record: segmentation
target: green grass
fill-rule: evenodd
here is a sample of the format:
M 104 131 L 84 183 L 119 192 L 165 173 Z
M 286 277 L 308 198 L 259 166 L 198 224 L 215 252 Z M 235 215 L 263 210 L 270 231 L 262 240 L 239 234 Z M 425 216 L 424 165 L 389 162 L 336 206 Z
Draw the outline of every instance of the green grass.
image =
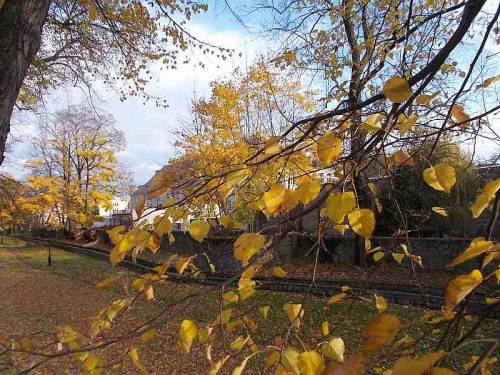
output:
M 261 345 L 273 345 L 277 336 L 283 337 L 291 324 L 283 310 L 284 303 L 303 303 L 305 312 L 298 336 L 293 334 L 288 344 L 301 349 L 303 343 L 307 348 L 312 349 L 325 340 L 321 332 L 322 321 L 329 321 L 330 333 L 329 337 L 342 337 L 346 343 L 347 353 L 353 353 L 360 350 L 362 338 L 361 329 L 377 314 L 373 301 L 349 300 L 329 306 L 324 299 L 302 294 L 265 291 L 258 291 L 252 298 L 225 306 L 232 309 L 232 321 L 246 314 L 257 322 L 258 330 L 251 337 Z M 93 284 L 114 272 L 109 263 L 105 261 L 52 248 L 52 266 L 47 265 L 48 248 L 41 246 L 29 246 L 8 251 L 15 254 L 15 258 L 34 268 L 44 270 L 53 274 Z M 220 311 L 220 290 L 213 290 L 193 284 L 170 284 L 164 289 L 175 288 L 175 293 L 160 297 L 160 304 L 176 304 L 194 293 L 201 292 L 184 311 L 181 315 L 172 317 L 177 321 L 184 319 L 192 319 L 202 326 L 213 322 Z M 390 304 L 387 313 L 398 315 L 402 324 L 401 330 L 395 340 L 401 339 L 403 331 L 417 340 L 417 352 L 433 351 L 447 324 L 436 327 L 420 320 L 423 309 Z M 477 342 L 455 352 L 446 365 L 458 369 L 473 355 L 479 355 L 481 350 L 486 344 L 482 342 Z M 480 339 L 486 337 L 494 337 L 497 320 L 485 320 L 471 339 Z M 395 359 L 391 352 L 386 349 L 372 360 L 378 364 L 392 363 Z M 466 333 L 479 319 L 473 316 L 468 320 L 464 320 L 458 332 Z M 272 307 L 267 320 L 258 313 L 258 307 L 265 305 Z M 242 326 L 234 332 L 229 334 L 229 338 L 248 334 Z M 2 252 L 0 252 L 0 263 L 2 260 Z M 494 355 L 500 357 L 498 350 Z

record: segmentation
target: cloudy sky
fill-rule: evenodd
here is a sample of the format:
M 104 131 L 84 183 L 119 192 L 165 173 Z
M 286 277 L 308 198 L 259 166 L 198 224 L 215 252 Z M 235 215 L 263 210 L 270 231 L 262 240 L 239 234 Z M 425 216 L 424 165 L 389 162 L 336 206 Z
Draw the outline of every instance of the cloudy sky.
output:
M 197 96 L 209 95 L 209 82 L 215 79 L 225 77 L 237 67 L 243 67 L 251 62 L 259 53 L 265 53 L 268 49 L 264 40 L 250 29 L 242 27 L 228 12 L 221 7 L 212 6 L 207 14 L 195 17 L 189 28 L 192 33 L 201 39 L 219 46 L 234 49 L 234 57 L 224 60 L 213 57 L 202 56 L 205 67 L 179 64 L 178 70 L 160 70 L 158 65 L 152 69 L 157 73 L 148 87 L 148 93 L 167 99 L 169 108 L 157 108 L 153 102 L 143 105 L 143 100 L 132 97 L 121 103 L 117 94 L 108 88 L 97 83 L 94 88 L 102 101 L 98 106 L 115 117 L 117 127 L 125 132 L 127 143 L 127 149 L 119 154 L 119 159 L 131 169 L 134 175 L 136 184 L 142 184 L 174 154 L 173 139 L 172 132 L 179 128 L 181 121 L 189 119 L 188 109 L 189 101 L 196 89 Z M 2 169 L 20 179 L 23 175 L 23 164 L 28 156 L 25 140 L 36 131 L 37 118 L 30 114 L 18 114 L 13 121 L 13 135 L 16 140 L 5 164 Z M 53 93 L 44 100 L 44 111 L 53 112 L 63 108 L 67 105 L 82 103 L 87 96 L 79 89 L 68 87 Z
M 151 176 L 175 154 L 173 131 L 179 129 L 182 121 L 189 119 L 189 101 L 195 90 L 198 97 L 208 95 L 210 81 L 227 76 L 237 67 L 244 67 L 260 54 L 267 54 L 272 47 L 272 41 L 266 40 L 258 35 L 259 25 L 265 20 L 246 17 L 248 28 L 243 27 L 225 8 L 213 0 L 208 14 L 196 16 L 189 24 L 190 31 L 201 39 L 223 47 L 235 49 L 234 57 L 224 60 L 202 56 L 206 68 L 181 64 L 177 70 L 160 70 L 158 65 L 151 70 L 156 71 L 155 78 L 148 87 L 148 92 L 153 95 L 166 98 L 169 105 L 166 109 L 158 108 L 152 103 L 143 104 L 141 99 L 131 98 L 121 103 L 117 94 L 105 86 L 95 83 L 96 91 L 101 100 L 100 108 L 114 116 L 117 127 L 125 132 L 127 143 L 127 149 L 119 154 L 119 159 L 132 170 L 136 184 L 141 184 L 148 180 Z M 1 170 L 11 173 L 16 178 L 23 179 L 23 164 L 28 156 L 26 141 L 36 130 L 36 117 L 30 114 L 16 115 L 13 121 L 13 137 L 16 141 Z M 81 90 L 73 88 L 62 88 L 44 99 L 44 112 L 54 112 L 71 104 L 80 104 L 85 100 L 85 96 Z M 495 55 L 500 54 L 500 46 L 492 42 L 487 44 L 486 50 Z M 489 151 L 495 146 L 481 142 L 475 150 Z M 496 0 L 488 0 L 486 10 L 492 13 L 496 8 Z M 482 35 L 476 35 L 473 39 L 481 40 Z M 232 1 L 233 5 L 238 6 L 239 1 Z M 493 122 L 500 123 L 497 117 Z

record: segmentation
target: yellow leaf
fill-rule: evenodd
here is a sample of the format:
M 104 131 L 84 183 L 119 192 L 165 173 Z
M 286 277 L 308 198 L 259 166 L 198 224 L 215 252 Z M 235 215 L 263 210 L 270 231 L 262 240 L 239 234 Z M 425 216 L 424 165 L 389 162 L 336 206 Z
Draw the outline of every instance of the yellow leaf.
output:
M 407 80 L 401 77 L 393 76 L 384 84 L 382 91 L 387 98 L 394 103 L 402 103 L 410 99 L 413 94 L 410 88 L 409 84 Z
M 191 260 L 191 257 L 182 257 L 178 259 L 175 265 L 177 273 L 180 275 L 185 271 L 186 267 L 190 264 Z
M 119 225 L 119 226 L 114 227 L 111 229 L 106 231 L 108 235 L 111 242 L 115 245 L 117 245 L 120 241 L 122 237 L 124 232 L 128 229 L 123 225 Z
M 383 311 L 384 313 L 387 308 L 387 303 L 384 297 L 380 296 L 379 297 L 376 293 L 375 295 L 375 301 L 376 307 L 380 315 Z
M 401 135 L 409 131 L 412 131 L 413 127 L 418 119 L 418 114 L 414 111 L 409 117 L 402 113 L 398 116 L 397 121 L 397 127 L 400 134 Z
M 253 354 L 247 357 L 242 361 L 240 365 L 235 368 L 232 373 L 232 375 L 241 375 L 246 366 L 248 362 L 256 353 Z
M 152 341 L 156 336 L 157 335 L 156 330 L 152 329 L 150 329 L 141 335 L 141 340 L 143 343 L 147 343 Z
M 468 260 L 478 256 L 486 252 L 495 249 L 494 242 L 485 240 L 483 237 L 478 237 L 473 240 L 468 248 L 461 254 L 452 261 L 449 265 L 452 266 L 456 266 Z
M 375 228 L 375 217 L 373 213 L 370 209 L 354 209 L 348 216 L 349 223 L 351 227 L 357 234 L 366 238 L 370 238 Z
M 286 198 L 286 194 L 287 190 L 283 185 L 279 184 L 273 184 L 270 188 L 264 195 L 264 202 L 268 211 L 273 215 L 279 210 Z
M 199 242 L 202 242 L 209 232 L 210 226 L 208 222 L 204 220 L 193 220 L 190 224 L 189 228 L 189 232 L 192 238 Z
M 492 84 L 498 81 L 500 81 L 500 75 L 498 75 L 496 76 L 490 77 L 486 79 L 485 79 L 483 83 L 476 86 L 476 89 L 482 88 L 486 88 Z
M 221 359 L 214 364 L 211 368 L 208 373 L 208 375 L 216 375 L 220 370 L 224 364 L 229 358 L 231 356 L 227 355 Z
M 270 306 L 268 305 L 263 306 L 259 307 L 259 311 L 263 317 L 267 319 L 270 310 Z
M 132 360 L 132 361 L 136 367 L 142 375 L 147 375 L 147 371 L 144 366 L 140 363 L 139 358 L 138 352 L 137 348 L 132 348 L 134 347 L 130 348 L 129 355 Z
M 431 367 L 439 360 L 445 356 L 445 352 L 442 351 L 438 352 L 427 353 L 419 358 L 414 360 L 408 357 L 400 357 L 393 367 L 391 375 L 420 375 L 424 373 Z
M 371 322 L 364 326 L 362 332 L 364 338 L 363 347 L 363 353 L 370 355 L 380 350 L 381 348 L 392 340 L 400 329 L 400 322 L 397 316 L 387 314 L 377 314 Z
M 386 254 L 382 251 L 379 251 L 374 253 L 373 257 L 375 261 L 376 262 L 380 261 L 384 256 Z
M 245 180 L 246 177 L 250 174 L 250 170 L 245 166 L 243 166 L 239 169 L 235 170 L 227 174 L 225 177 L 226 184 L 230 187 L 232 187 L 238 185 Z
M 374 132 L 372 133 L 382 130 L 381 120 L 384 118 L 384 115 L 380 113 L 374 113 L 376 114 L 371 114 L 367 116 L 364 122 L 359 126 L 359 130 L 361 131 Z
M 314 200 L 318 195 L 321 189 L 321 182 L 317 179 L 308 180 L 310 179 L 308 178 L 304 179 L 299 179 L 298 186 L 295 191 L 298 200 L 305 205 Z
M 327 130 L 322 137 L 318 140 L 317 147 L 318 157 L 320 161 L 323 166 L 328 166 L 340 156 L 342 152 L 342 140 L 330 130 Z
M 345 293 L 341 293 L 333 296 L 328 299 L 328 304 L 333 304 L 338 302 L 342 300 L 346 295 Z
M 255 233 L 242 233 L 236 240 L 234 244 L 234 248 L 233 252 L 235 258 L 241 262 L 243 266 L 247 265 L 251 257 L 256 253 L 264 246 L 265 240 L 265 236 Z
M 322 324 L 321 328 L 322 332 L 323 335 L 326 336 L 329 334 L 329 325 L 328 321 L 323 321 Z
M 465 275 L 461 275 L 449 282 L 446 289 L 445 306 L 445 311 L 451 311 L 457 305 L 477 286 L 482 283 L 483 277 L 480 271 L 476 269 L 470 273 Z
M 471 208 L 472 215 L 474 219 L 480 216 L 481 214 L 486 208 L 493 199 L 500 188 L 500 177 L 498 179 L 488 182 L 483 188 L 480 194 L 476 199 L 474 203 Z
M 229 303 L 234 303 L 238 301 L 239 299 L 238 295 L 235 293 L 231 291 L 229 292 L 224 293 L 223 297 L 224 301 L 228 302 Z
M 215 324 L 223 325 L 228 323 L 230 319 L 232 314 L 232 310 L 230 309 L 226 309 L 219 313 L 215 321 Z
M 456 181 L 455 169 L 449 165 L 442 163 L 436 165 L 429 168 L 425 169 L 423 173 L 423 177 L 426 183 L 433 188 L 439 191 L 443 191 L 447 193 L 450 193 L 453 186 L 455 185 Z
M 356 206 L 356 200 L 355 196 L 353 192 L 340 192 L 336 193 L 331 193 L 325 202 L 325 206 L 320 213 L 322 217 L 327 217 L 335 224 L 341 224 L 344 220 L 345 216 L 352 212 Z
M 299 370 L 302 375 L 314 375 L 319 374 L 323 371 L 325 367 L 323 359 L 321 355 L 314 351 L 305 351 L 307 352 L 300 353 L 297 360 L 297 366 Z
M 298 360 L 299 354 L 295 349 L 291 348 L 286 348 L 283 352 L 281 360 L 282 365 L 283 364 L 284 368 L 283 368 L 285 372 L 281 371 L 283 375 L 290 373 L 295 375 L 299 375 L 300 373 L 299 369 L 298 368 Z
M 105 279 L 96 285 L 96 286 L 98 289 L 102 289 L 107 288 L 116 284 L 121 280 L 121 276 L 117 275 L 115 275 Z
M 243 228 L 243 224 L 239 222 L 234 220 L 230 215 L 225 215 L 220 218 L 220 222 L 222 226 L 228 230 L 239 229 Z
M 399 264 L 401 264 L 405 256 L 405 254 L 403 253 L 394 253 L 393 251 L 392 256 Z
M 166 213 L 158 222 L 155 227 L 155 232 L 159 235 L 157 236 L 161 236 L 166 233 L 170 233 L 172 230 L 172 224 L 170 219 L 168 215 Z
M 68 343 L 74 341 L 79 337 L 79 333 L 71 327 L 67 325 L 60 327 L 58 333 L 58 338 L 61 343 Z
M 246 338 L 241 336 L 239 336 L 230 344 L 230 348 L 233 350 L 235 350 L 240 351 L 244 346 L 249 339 L 251 337 L 247 336 Z
M 460 123 L 469 121 L 470 120 L 470 116 L 467 114 L 465 112 L 463 107 L 457 104 L 454 104 L 452 107 L 451 112 L 452 116 Z
M 252 296 L 255 292 L 255 288 L 256 282 L 251 279 L 255 274 L 258 269 L 254 266 L 250 266 L 247 270 L 243 272 L 238 283 L 238 286 L 241 300 L 244 300 Z
M 339 362 L 343 362 L 344 360 L 345 344 L 342 338 L 334 338 L 325 343 L 321 345 L 321 351 L 323 355 L 329 358 Z
M 301 320 L 304 314 L 304 311 L 302 307 L 302 304 L 296 304 L 286 303 L 283 307 L 283 309 L 287 315 L 289 319 L 294 325 L 297 328 L 301 327 L 300 326 Z
M 143 293 L 148 301 L 150 300 L 154 300 L 154 291 L 152 285 L 148 285 L 143 291 Z
M 198 332 L 198 336 L 200 343 L 204 344 L 205 343 L 209 343 L 211 340 L 211 335 L 213 328 L 214 327 L 208 326 L 197 330 L 199 331 Z
M 436 91 L 436 92 L 430 95 L 425 94 L 423 95 L 419 95 L 415 100 L 417 104 L 422 105 L 427 105 L 431 103 L 429 102 L 440 94 L 440 91 Z
M 448 215 L 448 213 L 446 209 L 442 207 L 432 207 L 432 211 L 442 216 L 447 217 Z
M 394 164 L 398 165 L 411 166 L 413 165 L 413 159 L 410 154 L 403 150 L 399 150 L 395 152 L 394 152 L 387 160 L 389 166 L 391 166 Z
M 198 330 L 196 325 L 193 321 L 189 320 L 183 320 L 180 327 L 179 332 L 179 347 L 183 353 L 189 353 L 192 344 L 194 340 L 198 334 Z
M 277 277 L 278 278 L 285 278 L 287 275 L 285 271 L 280 267 L 273 267 L 273 275 Z
M 281 145 L 279 144 L 280 138 L 280 136 L 274 136 L 276 137 L 272 137 L 267 141 L 266 141 L 264 146 L 263 153 L 267 155 L 271 155 L 279 153 L 281 150 Z

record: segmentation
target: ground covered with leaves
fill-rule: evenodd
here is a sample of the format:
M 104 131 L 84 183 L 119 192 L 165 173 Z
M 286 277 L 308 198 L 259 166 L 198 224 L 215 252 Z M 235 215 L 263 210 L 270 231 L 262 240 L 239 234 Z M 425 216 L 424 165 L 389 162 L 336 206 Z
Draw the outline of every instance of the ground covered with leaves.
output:
M 52 266 L 47 266 L 48 248 L 39 246 L 0 247 L 0 340 L 10 334 L 16 334 L 19 342 L 29 346 L 31 342 L 47 340 L 62 326 L 68 325 L 87 335 L 94 316 L 115 300 L 130 292 L 125 286 L 138 275 L 119 268 L 112 269 L 108 262 L 51 248 Z M 308 300 L 299 335 L 290 338 L 290 344 L 300 349 L 313 349 L 332 338 L 342 337 L 346 345 L 346 356 L 359 350 L 362 327 L 370 321 L 377 312 L 373 301 L 348 298 L 341 303 L 327 304 L 325 299 L 305 295 L 258 291 L 254 297 L 231 305 L 233 321 L 247 316 L 256 323 L 255 330 L 247 331 L 252 325 L 240 326 L 231 331 L 226 328 L 222 340 L 213 343 L 209 354 L 214 362 L 228 353 L 232 355 L 219 373 L 230 373 L 255 347 L 247 343 L 240 351 L 229 348 L 235 338 L 249 334 L 263 352 L 250 361 L 245 370 L 248 374 L 273 373 L 273 369 L 264 369 L 259 356 L 266 356 L 266 346 L 280 346 L 279 337 L 291 327 L 283 308 L 284 303 L 302 303 Z M 201 327 L 213 321 L 222 307 L 220 290 L 202 286 L 167 282 L 155 288 L 155 300 L 149 301 L 143 298 L 121 317 L 120 323 L 108 333 L 108 337 L 118 336 L 146 319 L 154 317 L 164 309 L 165 322 L 158 330 L 155 338 L 148 343 L 136 342 L 140 361 L 152 375 L 179 372 L 190 374 L 207 372 L 210 367 L 206 348 L 198 342 L 193 343 L 190 355 L 180 354 L 176 344 L 179 327 L 182 319 L 191 319 Z M 432 351 L 447 323 L 421 318 L 426 314 L 423 310 L 412 307 L 389 305 L 388 311 L 399 316 L 403 326 L 396 340 L 401 340 L 401 346 L 409 339 L 417 341 L 416 351 Z M 131 340 L 118 342 L 99 351 L 99 356 L 108 365 L 124 362 L 120 373 L 139 373 L 126 352 Z M 495 327 L 496 321 L 484 321 L 476 334 L 479 341 L 456 351 L 447 365 L 458 370 L 482 347 L 481 334 Z M 0 372 L 13 372 L 14 365 L 25 368 L 39 361 L 40 357 L 26 355 L 11 354 L 0 356 Z M 78 369 L 80 364 L 67 357 L 49 361 L 36 369 L 34 373 L 67 373 Z M 394 360 L 391 352 L 383 351 L 372 359 L 380 372 L 390 367 Z M 95 286 L 99 281 L 117 273 L 122 276 L 122 282 L 103 290 L 97 290 Z M 260 314 L 258 307 L 269 306 L 267 318 Z M 477 319 L 471 316 L 467 323 L 473 325 Z M 325 336 L 324 322 L 328 322 L 328 332 Z M 468 331 L 464 325 L 462 332 Z M 191 297 L 200 292 L 199 296 Z

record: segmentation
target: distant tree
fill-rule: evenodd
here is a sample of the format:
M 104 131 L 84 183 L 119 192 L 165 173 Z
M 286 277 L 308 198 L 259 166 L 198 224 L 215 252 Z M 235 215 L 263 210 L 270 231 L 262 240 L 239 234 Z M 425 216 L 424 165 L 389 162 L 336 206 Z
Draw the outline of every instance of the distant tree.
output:
M 108 84 L 116 83 L 122 99 L 128 96 L 142 96 L 146 100 L 150 98 L 143 89 L 152 77 L 151 62 L 159 62 L 164 69 L 175 69 L 181 58 L 183 63 L 187 63 L 189 58 L 180 56 L 181 52 L 193 47 L 205 53 L 227 54 L 228 50 L 213 47 L 199 40 L 186 29 L 186 23 L 193 15 L 207 10 L 207 4 L 180 0 L 130 1 L 95 0 L 0 0 L 0 94 L 0 166 L 3 162 L 4 147 L 9 130 L 12 111 L 17 102 L 18 108 L 30 108 L 49 90 L 62 84 L 82 85 L 88 91 L 96 78 Z M 165 104 L 157 100 L 157 105 Z
M 39 125 L 38 134 L 31 139 L 30 144 L 32 158 L 25 164 L 29 173 L 27 184 L 35 193 L 28 196 L 24 203 L 36 202 L 49 191 L 54 195 L 48 204 L 40 204 L 43 221 L 51 220 L 70 232 L 81 227 L 89 227 L 98 215 L 98 206 L 111 207 L 111 198 L 122 190 L 122 175 L 115 154 L 125 146 L 124 134 L 115 128 L 113 118 L 109 114 L 93 112 L 90 108 L 71 106 L 57 113 L 54 117 Z

